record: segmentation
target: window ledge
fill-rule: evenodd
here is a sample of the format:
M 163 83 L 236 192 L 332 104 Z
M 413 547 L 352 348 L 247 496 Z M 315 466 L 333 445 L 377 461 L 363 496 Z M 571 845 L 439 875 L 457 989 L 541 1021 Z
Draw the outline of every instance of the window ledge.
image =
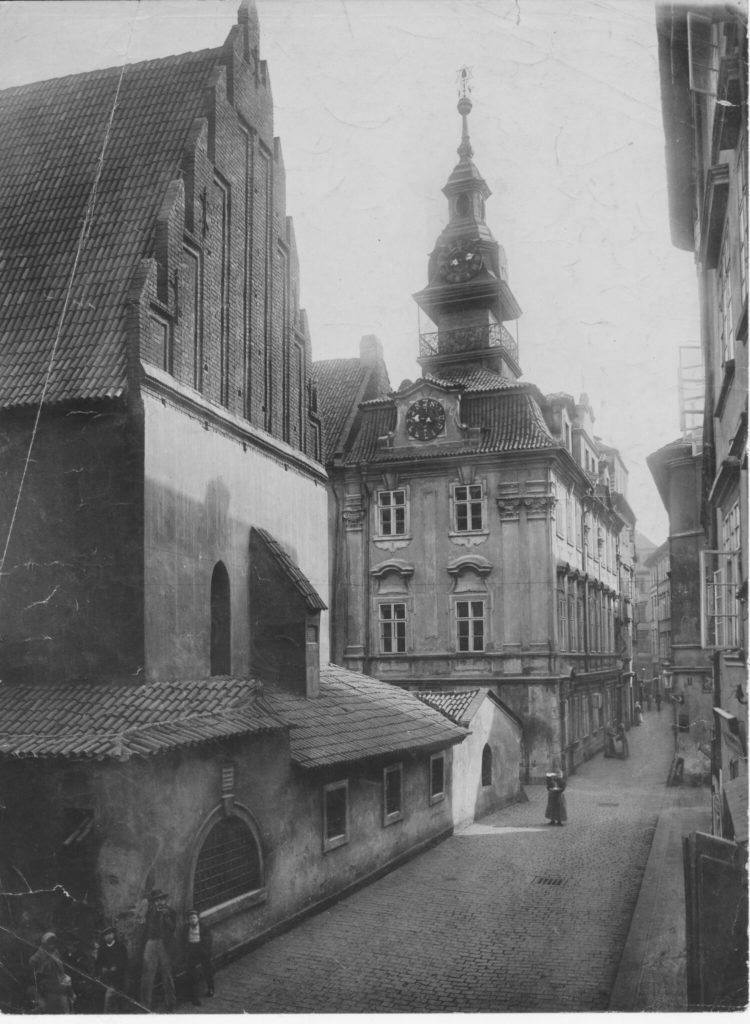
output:
M 442 802 L 445 798 L 445 792 L 437 794 L 431 795 L 429 802 L 431 806 L 437 803 Z
M 265 886 L 261 888 L 241 895 L 209 909 L 201 911 L 201 920 L 210 926 L 218 923 L 261 903 L 265 902 L 267 898 L 267 890 Z
M 403 812 L 399 811 L 385 816 L 383 823 L 384 827 L 394 824 L 403 820 Z
M 324 853 L 330 852 L 344 845 L 348 844 L 349 840 L 347 835 L 341 835 L 328 840 L 324 839 Z

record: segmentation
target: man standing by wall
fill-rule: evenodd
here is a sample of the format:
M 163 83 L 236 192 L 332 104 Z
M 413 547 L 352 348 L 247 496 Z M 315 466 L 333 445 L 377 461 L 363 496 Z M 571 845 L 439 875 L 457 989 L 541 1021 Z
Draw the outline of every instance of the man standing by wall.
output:
M 145 1007 L 151 1008 L 154 982 L 158 971 L 161 976 L 165 1006 L 168 1011 L 174 1010 L 176 1002 L 174 980 L 172 970 L 172 955 L 176 922 L 175 912 L 168 904 L 168 895 L 154 888 L 148 896 L 148 907 L 145 920 L 145 944 L 143 956 L 141 987 L 141 1001 Z

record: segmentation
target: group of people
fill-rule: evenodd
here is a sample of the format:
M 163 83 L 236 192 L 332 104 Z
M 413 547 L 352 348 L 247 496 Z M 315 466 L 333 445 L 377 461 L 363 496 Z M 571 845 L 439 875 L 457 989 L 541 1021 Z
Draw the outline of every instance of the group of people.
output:
M 176 912 L 169 906 L 167 893 L 153 889 L 146 898 L 147 906 L 144 923 L 145 937 L 141 975 L 140 1002 L 143 1008 L 152 1009 L 154 987 L 158 977 L 161 982 L 166 1011 L 172 1011 L 176 1005 L 174 970 L 177 953 L 181 952 L 184 957 L 188 995 L 193 1005 L 200 1005 L 197 982 L 202 974 L 208 996 L 214 995 L 214 981 L 212 964 L 212 934 L 209 926 L 202 921 L 197 910 L 191 909 L 180 932 L 178 949 Z M 103 995 L 98 1009 L 105 1014 L 120 1011 L 126 1001 L 131 1002 L 126 994 L 128 986 L 129 960 L 127 948 L 112 926 L 107 926 L 101 933 L 99 946 L 93 967 L 93 978 L 72 967 L 62 955 L 56 933 L 49 931 L 42 936 L 39 948 L 30 958 L 29 965 L 33 978 L 36 1008 L 42 1013 L 53 1014 L 72 1013 L 76 1002 L 78 983 L 96 983 Z M 73 974 L 82 976 L 74 981 Z

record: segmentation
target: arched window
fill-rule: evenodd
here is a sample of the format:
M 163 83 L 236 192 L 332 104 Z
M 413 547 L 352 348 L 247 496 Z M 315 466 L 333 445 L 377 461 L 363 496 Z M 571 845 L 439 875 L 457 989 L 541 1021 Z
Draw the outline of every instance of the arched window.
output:
M 211 625 L 210 654 L 211 676 L 231 674 L 231 622 L 230 585 L 227 570 L 222 562 L 218 562 L 214 568 L 211 583 Z
M 485 744 L 482 753 L 481 776 L 481 783 L 484 788 L 492 785 L 492 752 L 489 744 Z
M 261 854 L 252 830 L 242 819 L 236 816 L 221 818 L 210 830 L 202 846 L 196 862 L 193 885 L 193 905 L 200 912 L 261 888 L 263 884 Z

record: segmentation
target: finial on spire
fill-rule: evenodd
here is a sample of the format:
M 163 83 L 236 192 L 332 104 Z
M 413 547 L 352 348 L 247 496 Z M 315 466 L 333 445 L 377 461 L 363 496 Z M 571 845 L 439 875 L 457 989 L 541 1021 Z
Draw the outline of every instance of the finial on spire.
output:
M 470 96 L 472 89 L 470 82 L 472 78 L 472 69 L 465 65 L 457 70 L 457 79 L 459 100 L 457 108 L 462 117 L 462 139 L 457 151 L 462 160 L 465 159 L 470 160 L 473 155 L 473 150 L 470 143 L 468 131 L 468 115 L 472 109 L 472 103 Z

